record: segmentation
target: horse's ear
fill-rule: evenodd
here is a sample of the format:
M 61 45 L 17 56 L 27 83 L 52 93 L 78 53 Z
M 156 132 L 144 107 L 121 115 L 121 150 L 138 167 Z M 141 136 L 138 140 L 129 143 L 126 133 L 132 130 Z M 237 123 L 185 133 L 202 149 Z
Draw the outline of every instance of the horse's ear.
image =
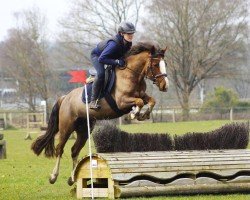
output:
M 167 47 L 163 49 L 160 49 L 159 51 L 159 55 L 163 56 L 164 58 L 164 55 L 167 49 Z
M 168 47 L 164 48 L 166 49 L 162 49 L 164 53 L 167 51 Z
M 155 55 L 156 53 L 156 49 L 154 45 L 152 46 L 150 51 L 151 55 Z
M 161 50 L 165 53 L 168 48 L 167 46 L 163 49 Z
M 164 55 L 167 49 L 168 49 L 167 46 L 165 48 L 160 50 L 160 52 Z

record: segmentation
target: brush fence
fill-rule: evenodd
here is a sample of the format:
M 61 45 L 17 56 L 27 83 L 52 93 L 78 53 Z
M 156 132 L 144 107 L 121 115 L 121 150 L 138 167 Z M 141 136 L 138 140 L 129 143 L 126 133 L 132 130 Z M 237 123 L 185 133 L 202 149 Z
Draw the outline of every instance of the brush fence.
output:
M 117 198 L 135 196 L 152 196 L 161 195 L 184 194 L 210 193 L 237 192 L 250 192 L 250 150 L 214 150 L 212 151 L 187 151 L 153 152 L 112 153 L 101 153 L 92 155 L 92 161 L 94 184 L 94 197 Z M 77 198 L 87 197 L 91 197 L 90 178 L 90 159 L 88 155 L 80 160 L 73 173 L 73 177 L 77 185 Z

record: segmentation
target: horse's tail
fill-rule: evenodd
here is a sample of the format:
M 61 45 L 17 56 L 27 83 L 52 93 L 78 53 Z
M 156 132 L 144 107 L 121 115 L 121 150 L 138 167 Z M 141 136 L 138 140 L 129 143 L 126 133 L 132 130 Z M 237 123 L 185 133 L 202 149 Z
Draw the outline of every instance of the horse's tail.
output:
M 58 127 L 59 121 L 59 110 L 62 102 L 65 96 L 63 96 L 59 98 L 55 105 L 54 105 L 49 119 L 48 126 L 47 130 L 45 134 L 37 138 L 35 142 L 32 144 L 31 148 L 36 155 L 40 155 L 44 148 L 45 150 L 45 156 L 48 157 L 53 157 L 55 154 L 54 138 L 59 129 Z

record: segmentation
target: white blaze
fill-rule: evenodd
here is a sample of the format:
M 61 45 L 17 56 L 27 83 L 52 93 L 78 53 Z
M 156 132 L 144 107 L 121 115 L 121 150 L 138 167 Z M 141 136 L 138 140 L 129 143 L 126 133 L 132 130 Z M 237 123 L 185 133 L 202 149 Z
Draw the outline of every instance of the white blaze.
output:
M 159 64 L 161 73 L 164 74 L 166 73 L 166 65 L 164 60 L 162 59 L 161 59 Z
M 159 64 L 161 73 L 164 74 L 166 74 L 166 65 L 164 59 L 161 59 L 160 63 Z M 169 81 L 168 83 L 168 79 L 169 78 L 165 77 L 166 85 L 168 89 Z

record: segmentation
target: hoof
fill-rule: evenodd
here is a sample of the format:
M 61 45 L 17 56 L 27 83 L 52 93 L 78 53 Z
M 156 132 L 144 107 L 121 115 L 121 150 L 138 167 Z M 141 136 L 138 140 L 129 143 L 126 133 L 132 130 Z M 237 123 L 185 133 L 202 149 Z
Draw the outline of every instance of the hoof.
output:
M 144 114 L 143 112 L 142 118 L 143 120 L 150 119 L 150 112 L 147 110 Z
M 144 121 L 146 119 L 139 117 L 137 117 L 137 120 L 140 121 Z
M 50 184 L 54 184 L 56 182 L 57 178 L 57 176 L 55 175 L 51 175 L 50 179 L 49 180 Z
M 130 113 L 130 118 L 131 120 L 135 119 L 135 117 L 136 115 L 132 113 L 131 115 Z
M 138 105 L 136 108 L 135 106 L 131 108 L 133 109 L 130 111 L 130 119 L 132 120 L 139 116 L 140 114 Z
M 130 115 L 130 119 L 132 120 L 138 117 L 139 115 L 140 117 L 140 113 L 138 111 L 137 113 L 131 112 Z
M 150 113 L 149 113 L 145 115 L 145 119 L 150 119 Z
M 67 182 L 69 186 L 71 186 L 75 183 L 74 182 L 71 177 L 69 177 Z

